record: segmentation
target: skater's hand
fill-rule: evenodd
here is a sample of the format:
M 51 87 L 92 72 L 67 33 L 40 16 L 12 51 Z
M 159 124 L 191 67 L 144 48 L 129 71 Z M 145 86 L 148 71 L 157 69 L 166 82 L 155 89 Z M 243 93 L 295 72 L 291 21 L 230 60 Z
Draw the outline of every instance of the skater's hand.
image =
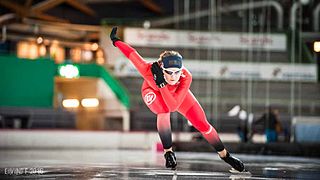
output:
M 161 88 L 165 87 L 166 83 L 167 84 L 164 77 L 164 74 L 161 68 L 158 63 L 159 62 L 154 62 L 152 65 L 151 69 L 153 76 L 155 82 L 158 87 Z
M 120 40 L 120 38 L 118 38 L 116 34 L 117 32 L 117 27 L 113 27 L 111 32 L 110 35 L 110 39 L 111 39 L 114 46 L 115 46 L 115 42 Z

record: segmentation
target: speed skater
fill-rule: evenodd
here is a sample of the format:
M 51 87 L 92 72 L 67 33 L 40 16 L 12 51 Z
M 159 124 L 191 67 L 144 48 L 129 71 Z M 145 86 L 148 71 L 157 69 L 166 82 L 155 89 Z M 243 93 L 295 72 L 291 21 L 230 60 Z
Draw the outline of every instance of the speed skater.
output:
M 220 158 L 230 165 L 236 170 L 240 172 L 244 171 L 244 165 L 241 160 L 231 155 L 226 149 L 221 141 L 217 132 L 213 126 L 207 121 L 205 113 L 203 109 L 193 94 L 190 90 L 190 86 L 192 81 L 192 74 L 182 65 L 183 58 L 177 51 L 166 51 L 160 54 L 159 59 L 153 63 L 145 61 L 134 48 L 120 40 L 116 35 L 117 27 L 113 27 L 110 35 L 113 45 L 119 49 L 133 64 L 143 78 L 144 80 L 141 90 L 142 97 L 146 105 L 153 113 L 157 115 L 157 128 L 164 150 L 165 164 L 167 168 L 175 169 L 177 165 L 177 160 L 172 148 L 172 143 L 170 117 L 170 112 L 178 112 L 184 116 L 203 136 L 207 140 L 209 144 L 213 146 L 217 152 Z

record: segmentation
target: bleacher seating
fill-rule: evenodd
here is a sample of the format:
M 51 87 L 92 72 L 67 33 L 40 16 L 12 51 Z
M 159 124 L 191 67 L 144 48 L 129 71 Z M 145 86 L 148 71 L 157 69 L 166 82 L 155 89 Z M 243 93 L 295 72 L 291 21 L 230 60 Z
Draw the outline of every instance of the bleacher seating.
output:
M 74 129 L 76 126 L 75 114 L 61 109 L 45 108 L 41 108 L 19 107 L 0 107 L 1 124 L 1 128 L 29 129 L 46 128 L 51 128 Z

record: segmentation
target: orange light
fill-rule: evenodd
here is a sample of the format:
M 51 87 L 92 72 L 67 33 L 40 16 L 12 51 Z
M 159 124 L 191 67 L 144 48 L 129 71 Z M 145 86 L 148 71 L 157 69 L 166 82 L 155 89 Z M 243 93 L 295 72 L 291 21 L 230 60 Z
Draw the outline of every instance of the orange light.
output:
M 46 54 L 46 47 L 43 45 L 42 44 L 39 48 L 39 55 L 41 56 L 45 56 Z
M 93 43 L 91 46 L 91 50 L 94 51 L 98 50 L 99 46 L 97 43 Z
M 38 57 L 38 48 L 37 44 L 33 43 L 29 44 L 29 58 L 34 59 Z
M 105 63 L 104 55 L 102 50 L 98 50 L 96 53 L 96 60 L 97 64 L 100 64 L 101 65 Z
M 64 61 L 65 55 L 65 50 L 61 47 L 59 47 L 57 41 L 54 41 L 50 48 L 50 56 L 54 59 L 56 63 L 62 63 Z
M 86 50 L 90 50 L 91 48 L 91 44 L 87 43 L 83 45 L 83 48 Z
M 29 43 L 27 42 L 19 42 L 17 46 L 17 56 L 20 58 L 28 58 L 29 50 L 28 52 Z
M 101 65 L 104 64 L 105 60 L 104 62 L 104 58 L 97 58 L 97 60 L 96 58 L 97 64 Z
M 81 60 L 81 49 L 79 48 L 76 48 L 72 49 L 70 53 L 71 53 L 71 59 L 75 62 L 80 62 Z

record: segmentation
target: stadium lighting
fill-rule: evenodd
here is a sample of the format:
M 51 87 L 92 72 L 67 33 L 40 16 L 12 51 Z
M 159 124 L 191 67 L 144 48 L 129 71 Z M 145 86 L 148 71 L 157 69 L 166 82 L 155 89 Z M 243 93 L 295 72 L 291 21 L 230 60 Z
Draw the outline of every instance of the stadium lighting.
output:
M 320 52 L 320 41 L 315 41 L 313 47 L 314 51 L 316 52 Z
M 86 98 L 81 100 L 81 105 L 84 107 L 88 107 L 86 108 L 91 107 L 98 107 L 99 105 L 99 100 L 96 98 Z
M 75 99 L 64 99 L 62 102 L 63 107 L 68 108 L 75 108 L 79 107 L 79 100 Z
M 77 66 L 69 64 L 65 65 L 62 65 L 58 67 L 58 72 L 60 76 L 67 78 L 75 78 L 79 77 L 79 70 Z

